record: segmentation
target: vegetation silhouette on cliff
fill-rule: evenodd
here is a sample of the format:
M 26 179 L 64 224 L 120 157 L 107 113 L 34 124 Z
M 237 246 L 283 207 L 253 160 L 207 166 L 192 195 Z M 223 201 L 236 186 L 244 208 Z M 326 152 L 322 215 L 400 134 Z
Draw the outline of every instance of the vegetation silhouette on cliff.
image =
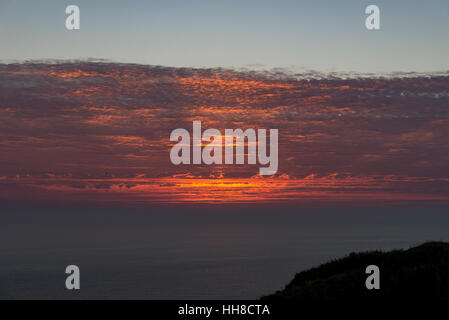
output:
M 388 252 L 377 251 L 358 253 L 352 253 L 347 257 L 326 263 L 317 267 L 298 273 L 290 283 L 282 290 L 261 299 L 267 301 L 321 299 L 363 299 L 367 298 L 392 299 L 449 299 L 449 243 L 441 242 L 428 242 L 419 246 L 404 250 L 396 250 Z M 365 273 L 367 265 L 377 265 L 380 270 L 380 290 L 368 290 L 364 284 L 369 274 Z

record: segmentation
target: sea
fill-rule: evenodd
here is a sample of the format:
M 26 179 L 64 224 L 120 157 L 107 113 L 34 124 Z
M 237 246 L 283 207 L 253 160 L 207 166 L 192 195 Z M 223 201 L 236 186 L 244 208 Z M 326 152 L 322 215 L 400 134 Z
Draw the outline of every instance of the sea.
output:
M 446 205 L 424 204 L 413 204 L 348 207 L 324 207 L 320 208 L 264 206 L 257 208 L 249 206 L 222 206 L 188 207 L 178 206 L 131 209 L 125 208 L 47 208 L 27 206 L 2 208 L 0 214 L 0 299 L 256 299 L 281 289 L 299 272 L 354 252 L 376 250 L 406 249 L 427 241 L 449 241 L 449 211 Z M 80 290 L 67 290 L 65 283 L 67 276 L 65 272 L 68 265 L 77 265 L 80 270 Z

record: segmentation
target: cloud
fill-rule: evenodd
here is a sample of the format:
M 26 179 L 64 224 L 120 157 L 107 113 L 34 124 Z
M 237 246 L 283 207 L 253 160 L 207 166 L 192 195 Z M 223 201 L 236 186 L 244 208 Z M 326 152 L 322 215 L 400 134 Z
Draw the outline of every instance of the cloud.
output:
M 348 177 L 364 179 L 378 195 L 407 195 L 426 194 L 433 199 L 444 197 L 449 194 L 447 184 L 449 169 L 449 73 L 370 75 L 344 74 L 324 74 L 311 71 L 206 69 L 176 68 L 92 61 L 43 61 L 0 65 L 0 181 L 9 198 L 16 189 L 18 196 L 47 188 L 47 192 L 82 190 L 94 197 L 115 190 L 129 195 L 140 189 L 150 200 L 183 198 L 187 194 L 198 200 L 209 186 L 219 194 L 233 184 L 206 183 L 203 189 L 188 185 L 178 193 L 173 191 L 179 184 L 161 179 L 207 180 L 234 179 L 251 179 L 258 171 L 258 166 L 173 166 L 169 160 L 170 131 L 177 128 L 191 129 L 193 119 L 203 120 L 203 128 L 279 128 L 279 180 L 271 179 L 277 195 L 283 193 L 286 185 L 289 200 L 307 198 L 303 185 L 305 181 L 331 180 L 347 198 L 360 196 L 341 179 Z M 16 181 L 13 188 L 10 178 L 29 175 L 35 179 L 35 183 L 23 185 Z M 255 190 L 261 194 L 264 190 L 255 185 L 254 189 L 238 192 L 247 194 Z M 98 179 L 95 183 L 84 183 L 84 179 Z M 391 181 L 390 177 L 402 177 L 400 181 Z M 148 188 L 146 179 L 155 179 Z M 266 200 L 276 198 L 265 193 Z M 114 179 L 121 179 L 120 184 L 113 183 Z M 55 184 L 55 176 L 62 180 Z

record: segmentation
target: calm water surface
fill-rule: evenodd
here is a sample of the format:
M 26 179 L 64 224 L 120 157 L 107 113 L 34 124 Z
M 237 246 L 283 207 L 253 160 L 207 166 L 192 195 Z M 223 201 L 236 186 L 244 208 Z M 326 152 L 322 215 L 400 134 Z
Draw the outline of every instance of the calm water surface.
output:
M 200 212 L 177 210 L 156 210 L 130 211 L 124 210 L 80 211 L 52 210 L 45 211 L 3 210 L 0 215 L 0 299 L 34 298 L 45 299 L 60 298 L 133 299 L 253 299 L 282 288 L 300 271 L 359 250 L 406 248 L 430 240 L 449 240 L 449 217 L 447 207 L 422 207 L 418 208 L 360 209 L 284 210 L 272 208 L 259 212 L 232 210 L 232 212 L 205 209 Z M 81 268 L 81 291 L 71 293 L 65 289 L 65 266 L 75 264 Z

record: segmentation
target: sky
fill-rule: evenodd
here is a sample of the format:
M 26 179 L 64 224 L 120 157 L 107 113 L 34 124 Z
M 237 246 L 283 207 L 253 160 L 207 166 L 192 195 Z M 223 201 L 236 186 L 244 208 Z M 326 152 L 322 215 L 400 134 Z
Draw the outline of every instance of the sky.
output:
M 107 59 L 112 61 L 181 67 L 244 67 L 256 69 L 284 68 L 304 70 L 384 73 L 398 71 L 440 71 L 449 69 L 449 43 L 447 34 L 449 29 L 449 2 L 445 0 L 420 1 L 410 0 L 387 1 L 383 0 L 267 1 L 199 1 L 158 1 L 47 1 L 0 0 L 0 61 L 39 59 Z M 379 5 L 381 12 L 381 31 L 368 31 L 365 27 L 365 7 L 370 4 Z M 81 29 L 74 31 L 65 30 L 65 7 L 71 4 L 79 5 L 81 13 Z
M 70 200 L 133 203 L 286 203 L 336 201 L 362 202 L 393 201 L 416 201 L 447 202 L 449 198 L 448 110 L 449 100 L 449 2 L 445 1 L 212 1 L 0 1 L 0 142 L 0 200 Z M 170 160 L 170 131 L 179 128 L 191 130 L 194 119 L 202 121 L 203 128 L 228 129 L 279 129 L 279 165 L 276 175 L 268 177 L 258 175 L 260 165 L 173 165 Z M 365 6 L 376 3 L 381 9 L 381 31 L 368 31 L 365 27 Z M 76 3 L 81 9 L 81 30 L 69 31 L 65 28 L 65 7 Z

